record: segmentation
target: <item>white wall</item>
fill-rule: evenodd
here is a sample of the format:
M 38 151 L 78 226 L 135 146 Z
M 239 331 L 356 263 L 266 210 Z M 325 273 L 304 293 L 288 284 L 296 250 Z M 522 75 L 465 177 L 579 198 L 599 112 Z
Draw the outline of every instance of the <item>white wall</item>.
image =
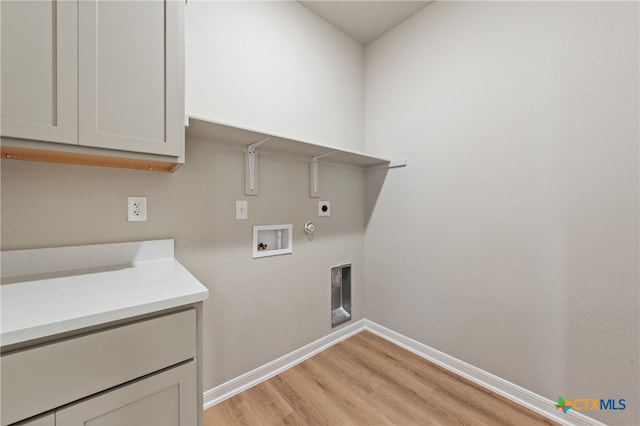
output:
M 639 306 L 638 273 L 639 10 L 637 2 L 533 2 L 437 2 L 365 48 L 365 150 L 376 155 L 408 158 L 408 168 L 391 170 L 368 221 L 365 240 L 366 284 L 365 317 L 554 400 L 580 398 L 626 398 L 627 410 L 619 412 L 593 412 L 585 413 L 612 424 L 636 424 L 638 418 L 638 319 Z M 380 178 L 379 172 L 370 175 L 369 184 Z
M 187 114 L 284 137 L 360 151 L 363 147 L 363 49 L 361 45 L 295 1 L 230 2 L 226 1 L 190 1 L 186 8 L 186 108 Z

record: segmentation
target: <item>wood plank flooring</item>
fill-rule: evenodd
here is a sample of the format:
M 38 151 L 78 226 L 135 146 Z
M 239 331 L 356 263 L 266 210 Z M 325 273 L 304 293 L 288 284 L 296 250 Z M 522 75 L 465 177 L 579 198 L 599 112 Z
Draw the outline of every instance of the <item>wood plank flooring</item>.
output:
M 515 425 L 520 426 L 557 425 L 550 420 L 484 389 L 413 354 L 371 333 L 364 331 L 330 348 L 278 375 L 206 410 L 204 416 L 204 426 L 261 425 L 474 425 L 484 426 Z

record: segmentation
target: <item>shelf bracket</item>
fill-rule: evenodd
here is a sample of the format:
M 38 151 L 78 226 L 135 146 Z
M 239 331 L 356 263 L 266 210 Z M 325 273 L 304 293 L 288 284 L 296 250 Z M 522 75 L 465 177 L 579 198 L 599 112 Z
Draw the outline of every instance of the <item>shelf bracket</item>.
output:
M 319 173 L 318 160 L 336 153 L 336 151 L 332 151 L 327 153 L 315 156 L 312 157 L 311 166 L 311 176 L 310 183 L 311 181 L 310 190 L 310 198 L 319 198 Z
M 247 146 L 247 150 L 245 154 L 245 195 L 259 195 L 258 167 L 258 155 L 256 152 L 256 148 L 268 141 L 271 137 L 266 137 L 258 141 Z

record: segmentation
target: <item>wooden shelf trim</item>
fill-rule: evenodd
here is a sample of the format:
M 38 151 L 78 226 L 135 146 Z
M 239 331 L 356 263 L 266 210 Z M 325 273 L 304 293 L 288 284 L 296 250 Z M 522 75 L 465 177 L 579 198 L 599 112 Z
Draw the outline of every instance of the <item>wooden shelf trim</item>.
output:
M 7 146 L 1 146 L 1 159 L 16 160 L 69 164 L 93 166 L 130 169 L 163 172 L 173 172 L 182 165 L 181 163 L 167 162 L 106 156 L 53 151 L 25 148 L 19 148 Z

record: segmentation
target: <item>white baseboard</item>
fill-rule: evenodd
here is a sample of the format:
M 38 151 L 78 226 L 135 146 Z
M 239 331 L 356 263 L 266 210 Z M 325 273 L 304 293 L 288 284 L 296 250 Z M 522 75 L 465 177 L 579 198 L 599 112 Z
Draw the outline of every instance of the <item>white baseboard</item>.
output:
M 363 330 L 369 331 L 429 361 L 512 401 L 563 425 L 572 426 L 605 426 L 607 425 L 573 410 L 565 414 L 555 408 L 554 401 L 548 399 L 492 374 L 421 343 L 369 320 L 364 319 L 358 321 L 264 365 L 215 387 L 205 392 L 203 400 L 205 409 L 225 400 L 290 368 L 345 339 Z
M 572 410 L 565 414 L 554 406 L 555 402 L 492 374 L 437 350 L 373 322 L 365 319 L 365 329 L 419 356 L 433 363 L 473 382 L 492 392 L 502 396 L 563 425 L 572 426 L 605 426 L 605 424 Z
M 204 392 L 203 401 L 204 409 L 208 408 L 268 379 L 292 367 L 335 344 L 363 330 L 364 328 L 364 320 L 359 320 L 336 331 L 307 345 L 266 364 Z

